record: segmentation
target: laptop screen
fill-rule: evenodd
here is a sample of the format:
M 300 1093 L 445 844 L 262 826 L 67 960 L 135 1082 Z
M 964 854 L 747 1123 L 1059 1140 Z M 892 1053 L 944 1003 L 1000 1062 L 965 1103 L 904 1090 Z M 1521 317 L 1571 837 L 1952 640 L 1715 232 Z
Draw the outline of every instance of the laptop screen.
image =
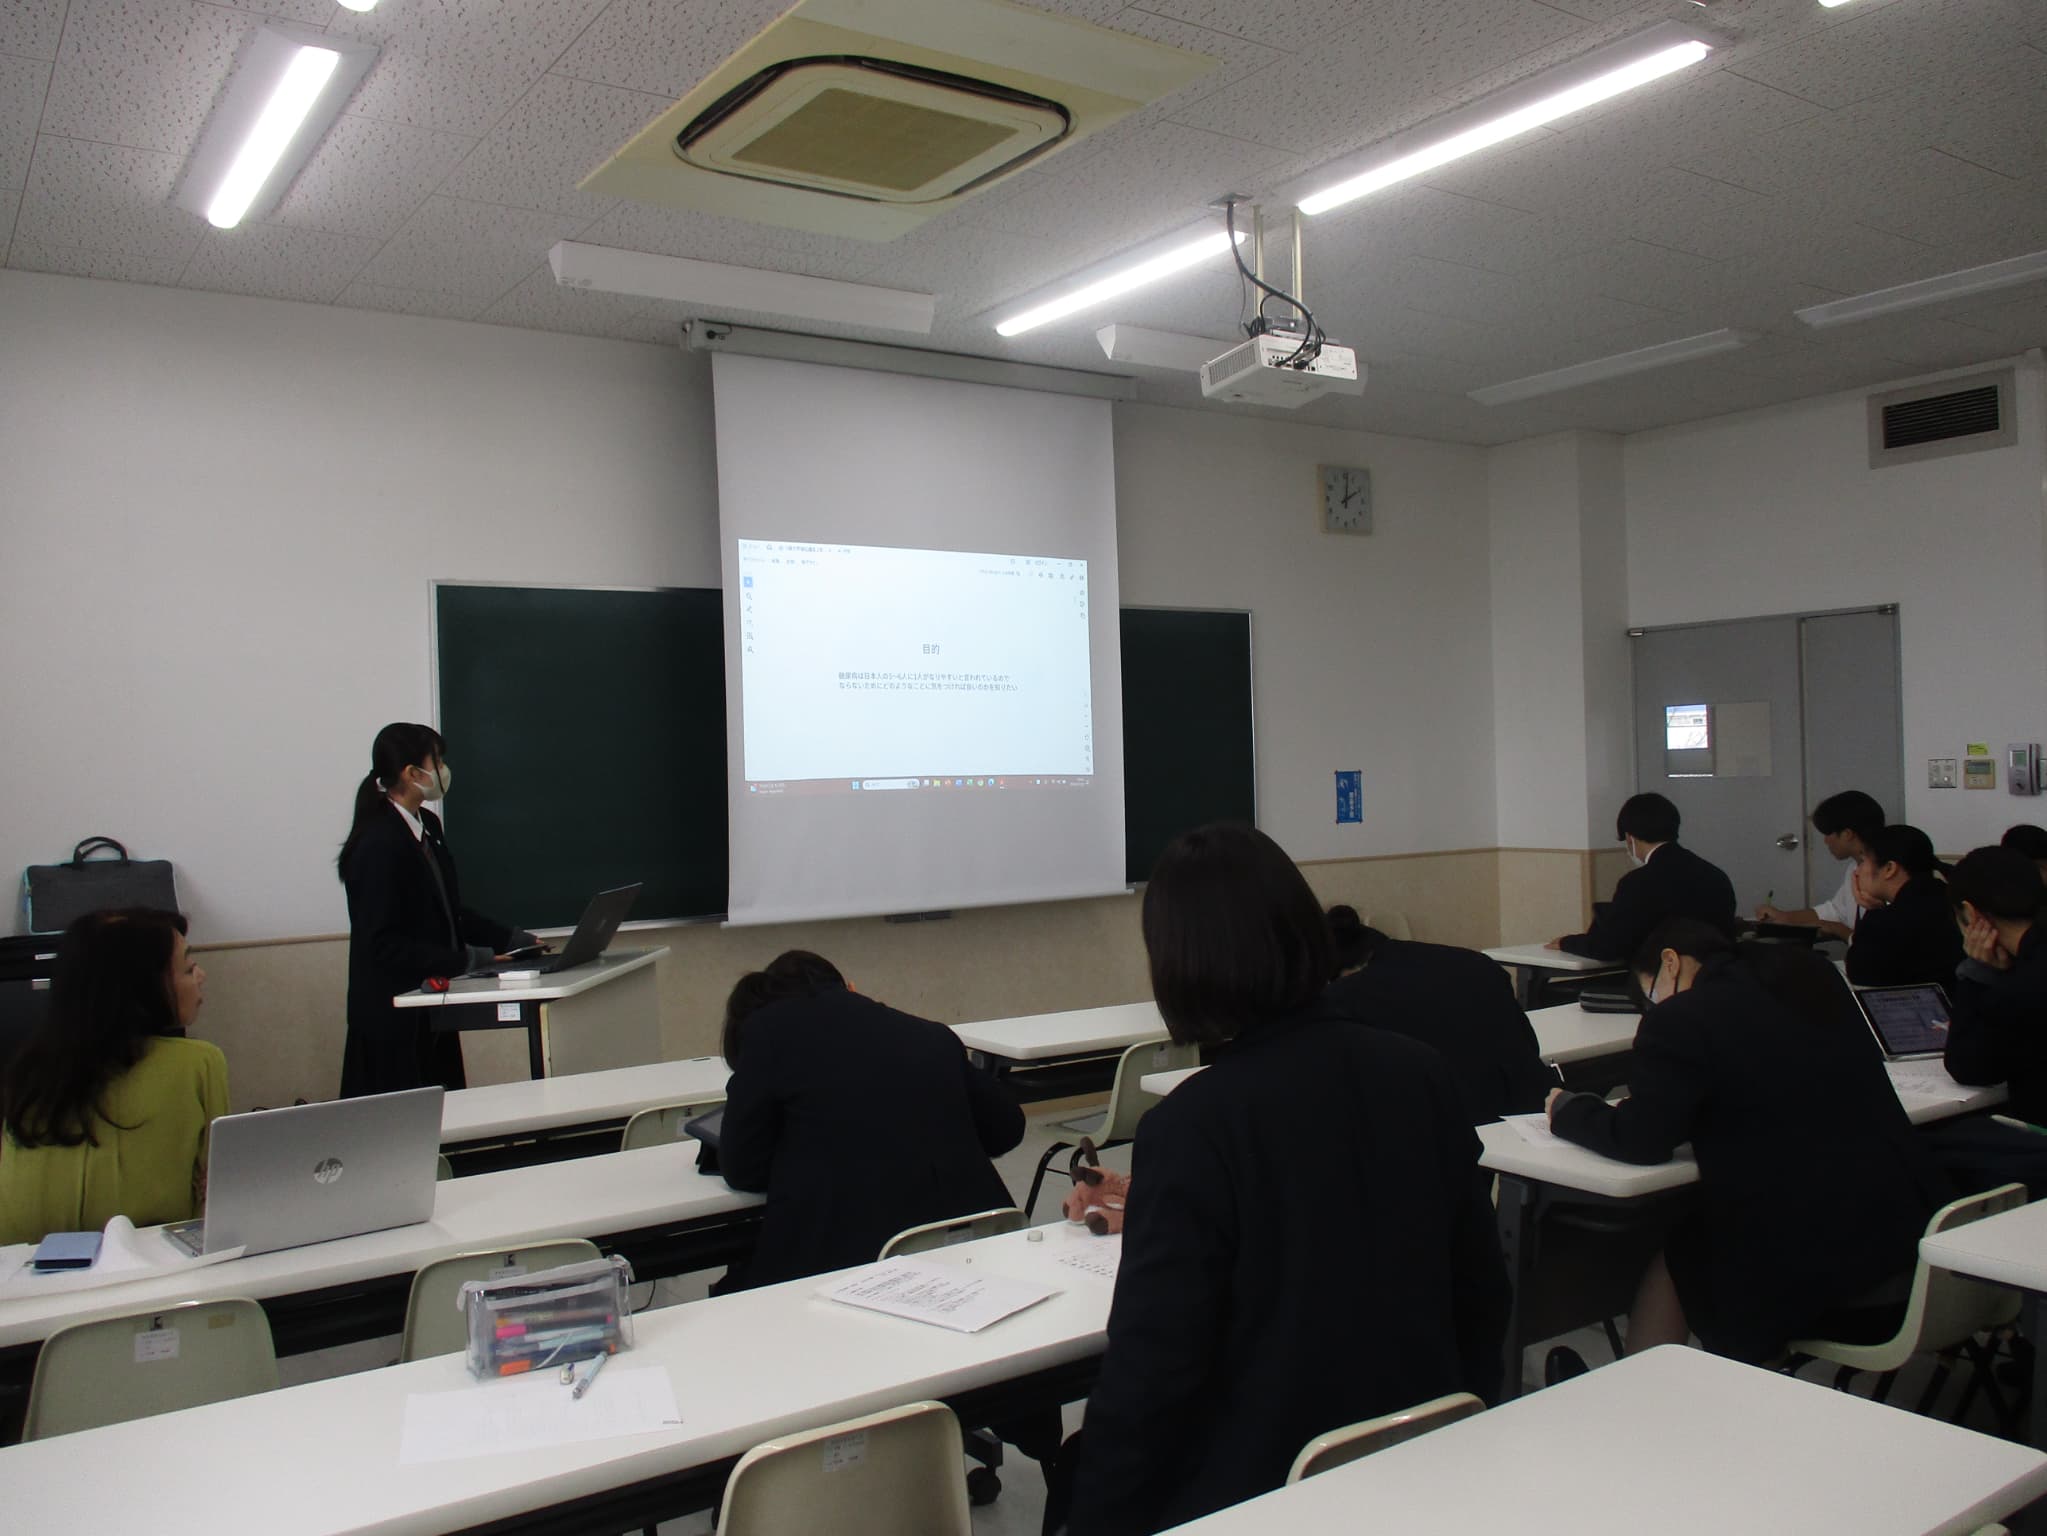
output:
M 1865 1014 L 1889 1057 L 1938 1054 L 1945 1049 L 1949 1027 L 1948 1002 L 1938 985 L 1925 985 L 1861 990 L 1857 996 Z

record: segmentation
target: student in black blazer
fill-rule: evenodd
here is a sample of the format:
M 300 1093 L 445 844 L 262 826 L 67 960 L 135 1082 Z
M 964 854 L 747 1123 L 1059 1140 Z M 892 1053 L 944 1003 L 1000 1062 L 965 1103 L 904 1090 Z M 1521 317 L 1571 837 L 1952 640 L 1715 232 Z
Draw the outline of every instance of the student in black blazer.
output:
M 347 1027 L 340 1094 L 351 1097 L 437 1084 L 453 1090 L 465 1086 L 459 1034 L 431 1032 L 426 1010 L 397 1010 L 391 999 L 420 986 L 428 976 L 456 976 L 504 951 L 534 943 L 534 937 L 463 907 L 455 865 L 438 817 L 423 804 L 446 796 L 451 778 L 440 733 L 425 725 L 396 723 L 381 729 L 372 746 L 372 768 L 357 789 L 353 823 L 338 860 L 350 917 Z
M 1869 839 L 1855 873 L 1855 897 L 1862 910 L 1845 962 L 1848 979 L 1858 986 L 1892 986 L 1931 982 L 1949 988 L 1965 955 L 1953 903 L 1939 876 L 1945 869 L 1924 831 L 1900 823 L 1883 828 Z
M 1395 940 L 1364 924 L 1353 907 L 1339 904 L 1327 912 L 1338 975 L 1326 993 L 1326 1002 L 1342 1014 L 1428 1043 L 1447 1058 L 1464 1097 L 1469 1122 L 1474 1125 L 1540 1109 L 1557 1076 L 1542 1061 L 1534 1030 L 1517 1001 L 1506 969 L 1477 952 L 1444 945 Z
M 1880 1057 L 1850 1007 L 1788 1008 L 1716 929 L 1692 919 L 1662 924 L 1632 964 L 1648 1005 L 1634 1043 L 1629 1096 L 1615 1106 L 1592 1094 L 1552 1093 L 1549 1114 L 1556 1134 L 1608 1156 L 1639 1164 L 1664 1163 L 1681 1143 L 1692 1142 L 1702 1175 L 1697 1200 L 1641 1280 L 1628 1324 L 1629 1353 L 1696 1335 L 1714 1352 L 1757 1363 L 1772 1359 L 1795 1336 L 1826 1327 L 1865 1294 L 1912 1269 L 1924 1224 L 1947 1193 L 1917 1143 Z M 1770 961 L 1825 966 L 1808 953 Z
M 1143 926 L 1155 997 L 1173 1038 L 1219 1046 L 1215 1062 L 1149 1111 L 1138 1128 L 1121 1255 L 1099 1380 L 1088 1402 L 1084 1443 L 1072 1446 L 1071 1536 L 1131 1536 L 1163 1529 L 1280 1486 L 1296 1454 L 1316 1434 L 1457 1390 L 1497 1395 L 1507 1287 L 1491 1209 L 1475 1167 L 1480 1147 L 1444 1058 L 1418 1042 L 1344 1018 L 1322 1000 L 1333 958 L 1323 912 L 1299 871 L 1271 839 L 1245 826 L 1213 826 L 1178 836 L 1160 858 L 1144 895 Z
M 2011 1115 L 2047 1127 L 2047 930 L 2040 921 L 2047 894 L 2034 862 L 2016 848 L 1979 848 L 1955 864 L 1948 883 L 1959 910 L 1967 959 L 1957 972 L 1945 1066 L 1959 1082 L 1975 1085 L 2009 1083 Z
M 1592 925 L 1586 932 L 1553 940 L 1549 946 L 1600 961 L 1628 962 L 1658 925 L 1669 918 L 1686 917 L 1706 923 L 1731 939 L 1735 931 L 1736 907 L 1732 884 L 1720 869 L 1677 843 L 1681 816 L 1673 802 L 1658 793 L 1632 795 L 1618 812 L 1616 831 L 1637 867 L 1621 878 L 1610 902 L 1595 904 Z
M 723 1049 L 732 1071 L 718 1144 L 718 1167 L 732 1188 L 768 1195 L 755 1252 L 717 1285 L 721 1294 L 874 1261 L 887 1240 L 907 1228 L 1015 1203 L 989 1159 L 1019 1145 L 1025 1128 L 1024 1114 L 1006 1087 L 973 1066 L 954 1031 L 855 994 L 828 960 L 795 950 L 738 982 L 728 1003 Z

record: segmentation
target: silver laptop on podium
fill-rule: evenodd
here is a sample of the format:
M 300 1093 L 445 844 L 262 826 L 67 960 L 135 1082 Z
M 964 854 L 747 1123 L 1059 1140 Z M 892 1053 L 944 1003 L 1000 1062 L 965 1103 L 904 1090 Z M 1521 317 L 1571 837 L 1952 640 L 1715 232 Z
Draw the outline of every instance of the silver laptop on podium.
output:
M 194 1256 L 240 1247 L 252 1255 L 427 1221 L 433 1214 L 444 1089 L 434 1087 L 220 1117 L 210 1127 L 207 1190 L 203 1218 L 164 1229 L 173 1243 Z

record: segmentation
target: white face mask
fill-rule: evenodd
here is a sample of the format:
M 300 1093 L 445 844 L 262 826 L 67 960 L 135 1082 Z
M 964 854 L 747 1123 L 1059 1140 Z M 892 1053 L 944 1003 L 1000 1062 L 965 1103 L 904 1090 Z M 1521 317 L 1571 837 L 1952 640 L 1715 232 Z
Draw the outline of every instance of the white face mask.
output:
M 1639 867 L 1647 863 L 1646 857 L 1638 851 L 1639 846 L 1633 838 L 1629 836 L 1625 841 L 1626 850 L 1632 864 Z
M 438 765 L 424 790 L 424 799 L 434 801 L 439 801 L 445 798 L 451 786 L 451 769 L 443 763 Z M 419 772 L 426 773 L 423 767 Z

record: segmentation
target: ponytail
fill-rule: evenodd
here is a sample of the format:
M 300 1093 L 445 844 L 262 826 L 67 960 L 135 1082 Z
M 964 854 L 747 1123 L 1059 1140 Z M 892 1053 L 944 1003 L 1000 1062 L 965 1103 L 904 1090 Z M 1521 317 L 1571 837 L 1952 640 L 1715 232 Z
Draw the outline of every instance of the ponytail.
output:
M 371 769 L 356 789 L 350 830 L 337 856 L 337 870 L 345 882 L 351 857 L 364 831 L 386 800 L 408 766 L 424 766 L 428 761 L 442 759 L 445 749 L 441 735 L 430 726 L 404 722 L 389 724 L 379 731 L 372 745 Z
M 1950 868 L 1938 858 L 1929 837 L 1921 829 L 1905 824 L 1891 824 L 1863 838 L 1865 851 L 1877 869 L 1895 863 L 1912 878 L 1947 874 Z

